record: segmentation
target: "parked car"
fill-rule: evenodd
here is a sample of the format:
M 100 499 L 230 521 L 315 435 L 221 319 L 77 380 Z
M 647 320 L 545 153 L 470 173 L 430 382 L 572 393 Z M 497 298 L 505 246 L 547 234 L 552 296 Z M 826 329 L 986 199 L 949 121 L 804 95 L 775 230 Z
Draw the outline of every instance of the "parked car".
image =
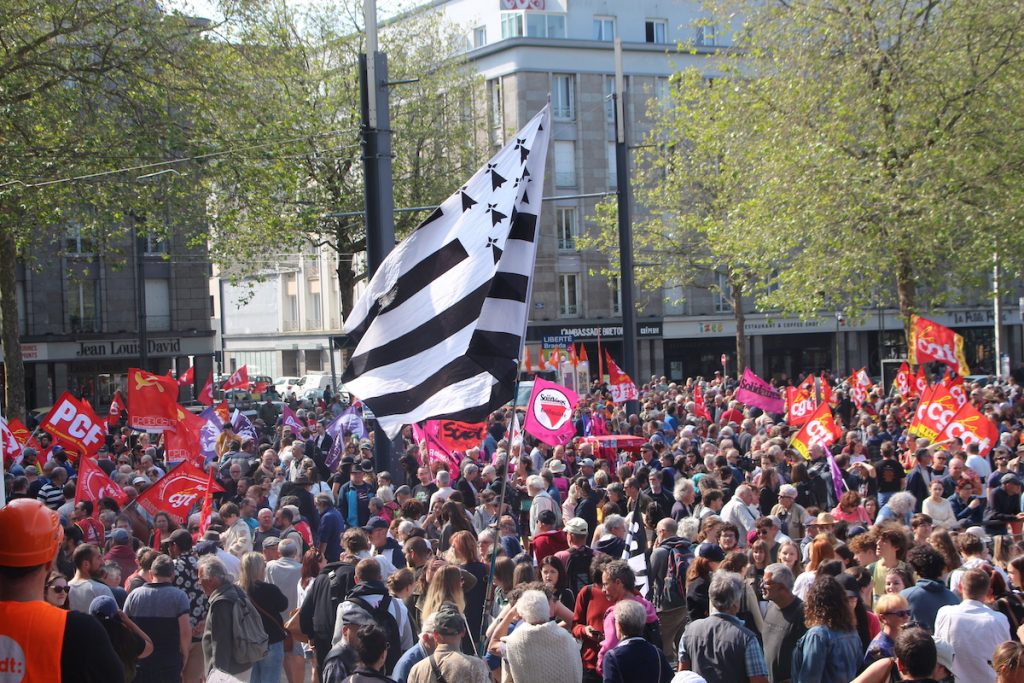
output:
M 303 378 L 292 376 L 287 376 L 283 377 L 280 377 L 273 381 L 274 386 L 277 392 L 280 396 L 285 397 L 292 393 L 295 393 L 301 385 Z

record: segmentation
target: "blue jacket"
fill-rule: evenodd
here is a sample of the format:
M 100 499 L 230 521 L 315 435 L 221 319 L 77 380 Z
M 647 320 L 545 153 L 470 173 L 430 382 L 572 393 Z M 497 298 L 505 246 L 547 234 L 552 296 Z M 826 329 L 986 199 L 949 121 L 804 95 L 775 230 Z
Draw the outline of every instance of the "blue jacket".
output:
M 933 632 L 938 609 L 944 606 L 959 604 L 960 599 L 941 582 L 931 579 L 921 578 L 915 585 L 905 589 L 900 593 L 909 603 L 912 619 L 928 630 Z
M 621 642 L 606 653 L 603 666 L 603 683 L 625 683 L 635 681 L 643 681 L 653 683 L 669 683 L 674 675 L 672 668 L 662 651 L 642 638 L 636 637 Z

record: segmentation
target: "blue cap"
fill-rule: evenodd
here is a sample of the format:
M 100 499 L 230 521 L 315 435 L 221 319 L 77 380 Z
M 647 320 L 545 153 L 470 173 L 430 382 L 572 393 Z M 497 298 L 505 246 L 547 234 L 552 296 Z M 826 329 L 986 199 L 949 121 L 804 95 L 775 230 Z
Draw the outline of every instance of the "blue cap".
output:
M 94 616 L 107 619 L 114 618 L 119 610 L 116 602 L 113 597 L 105 595 L 94 598 L 89 607 L 89 613 Z

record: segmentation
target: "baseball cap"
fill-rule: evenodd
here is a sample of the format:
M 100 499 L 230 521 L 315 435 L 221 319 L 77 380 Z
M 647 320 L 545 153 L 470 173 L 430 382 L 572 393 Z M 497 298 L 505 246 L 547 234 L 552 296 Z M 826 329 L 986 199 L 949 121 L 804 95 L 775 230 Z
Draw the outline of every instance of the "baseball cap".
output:
M 105 619 L 110 619 L 115 617 L 118 611 L 118 607 L 114 598 L 108 595 L 105 595 L 94 598 L 89 607 L 89 613 L 94 616 Z
M 119 545 L 124 545 L 128 543 L 130 539 L 130 537 L 127 531 L 123 529 L 118 528 L 113 531 L 111 535 L 112 540 L 114 544 Z
M 843 572 L 836 577 L 836 581 L 842 586 L 846 593 L 846 597 L 858 597 L 860 593 L 860 587 L 856 578 L 849 574 Z
M 722 562 L 725 558 L 725 554 L 723 550 L 719 545 L 705 542 L 700 544 L 697 549 L 697 556 L 715 562 Z
M 590 458 L 585 458 L 580 461 L 580 467 L 588 467 L 593 468 L 595 465 L 594 460 Z
M 367 459 L 368 460 L 362 460 L 359 465 L 359 470 L 365 473 L 372 473 L 374 470 L 374 466 L 372 461 Z
M 1002 476 L 999 482 L 1004 485 L 1009 484 L 1014 484 L 1020 486 L 1021 482 L 1020 478 L 1015 474 L 1011 473 L 1007 473 Z
M 359 444 L 359 449 L 373 450 L 372 442 L 367 439 L 362 439 Z
M 587 535 L 589 530 L 587 522 L 581 518 L 576 517 L 568 520 L 565 524 L 564 529 L 566 533 L 578 535 Z
M 386 520 L 379 516 L 370 517 L 366 525 L 362 527 L 365 532 L 371 532 L 377 529 L 387 529 L 389 526 Z
M 459 611 L 457 606 L 453 603 L 449 602 L 444 602 L 437 610 L 434 616 L 436 632 L 443 635 L 453 636 L 461 634 L 465 629 L 465 624 L 463 616 Z
M 262 542 L 262 547 L 265 548 L 274 547 L 279 545 L 281 538 L 274 536 L 269 536 L 264 538 Z

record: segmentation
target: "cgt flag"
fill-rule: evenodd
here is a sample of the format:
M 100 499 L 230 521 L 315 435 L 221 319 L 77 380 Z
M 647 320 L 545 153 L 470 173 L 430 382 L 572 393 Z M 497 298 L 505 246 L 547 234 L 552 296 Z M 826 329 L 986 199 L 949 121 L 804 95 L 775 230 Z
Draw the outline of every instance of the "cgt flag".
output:
M 1000 438 L 997 426 L 970 403 L 964 402 L 938 436 L 937 441 L 943 441 L 956 438 L 961 440 L 965 448 L 973 444 L 977 444 L 979 448 L 978 456 L 985 458 Z
M 947 387 L 941 384 L 936 384 L 927 397 L 922 397 L 908 431 L 913 435 L 925 438 L 933 442 L 953 418 L 958 408 L 956 401 Z
M 638 399 L 638 395 L 637 388 L 630 377 L 625 373 L 621 369 L 614 361 L 605 349 L 605 354 L 609 377 L 609 389 L 614 403 L 621 403 Z
M 161 432 L 174 429 L 177 422 L 177 400 L 179 393 L 179 386 L 176 380 L 165 376 L 155 375 L 137 368 L 130 368 L 128 374 L 128 390 L 127 394 L 129 414 L 128 426 L 139 431 Z
M 814 396 L 814 376 L 809 376 L 797 387 L 786 387 L 786 422 L 792 426 L 800 426 L 806 424 L 811 418 L 818 406 Z
M 95 454 L 103 443 L 106 431 L 104 424 L 87 403 L 80 401 L 66 391 L 51 410 L 40 426 L 58 441 L 76 451 L 79 456 Z
M 114 428 L 120 421 L 121 417 L 126 411 L 126 407 L 119 391 L 114 394 L 113 399 L 109 408 L 107 418 L 107 425 Z
M 234 372 L 223 384 L 222 389 L 226 391 L 233 389 L 240 389 L 247 390 L 249 387 L 247 365 L 243 365 Z
M 0 450 L 2 450 L 3 460 L 3 466 L 9 467 L 20 458 L 24 449 L 15 436 L 7 421 L 0 414 Z
M 209 373 L 207 381 L 197 396 L 197 401 L 206 406 L 212 406 L 213 402 L 213 372 Z
M 179 525 L 186 524 L 192 509 L 210 489 L 214 493 L 224 491 L 216 481 L 212 481 L 208 474 L 190 462 L 186 461 L 179 464 L 169 471 L 152 486 L 148 488 L 136 499 L 140 506 L 151 515 L 164 511 Z
M 909 354 L 909 361 L 913 364 L 922 364 L 933 361 L 943 362 L 959 375 L 966 376 L 971 374 L 964 355 L 964 341 L 963 337 L 946 327 L 927 319 L 915 315 L 911 316 Z
M 904 399 L 908 398 L 913 394 L 912 383 L 912 377 L 908 362 L 902 362 L 893 383 L 893 387 L 899 396 Z
M 551 445 L 564 445 L 570 442 L 575 435 L 575 425 L 571 419 L 578 400 L 578 395 L 570 389 L 536 377 L 526 413 L 524 430 L 542 442 Z
M 81 460 L 79 474 L 75 489 L 75 504 L 85 500 L 95 503 L 104 497 L 108 497 L 116 501 L 120 505 L 124 505 L 128 499 L 127 495 L 118 484 L 113 481 L 98 465 L 95 458 L 85 457 Z M 94 510 L 98 515 L 98 506 L 94 506 Z
M 818 407 L 815 412 L 793 439 L 791 444 L 805 459 L 809 459 L 809 451 L 815 446 L 827 447 L 842 436 L 842 429 L 835 423 L 829 405 L 823 402 Z
M 178 384 L 182 386 L 189 385 L 194 383 L 194 378 L 195 370 L 194 366 L 190 366 L 178 379 Z

